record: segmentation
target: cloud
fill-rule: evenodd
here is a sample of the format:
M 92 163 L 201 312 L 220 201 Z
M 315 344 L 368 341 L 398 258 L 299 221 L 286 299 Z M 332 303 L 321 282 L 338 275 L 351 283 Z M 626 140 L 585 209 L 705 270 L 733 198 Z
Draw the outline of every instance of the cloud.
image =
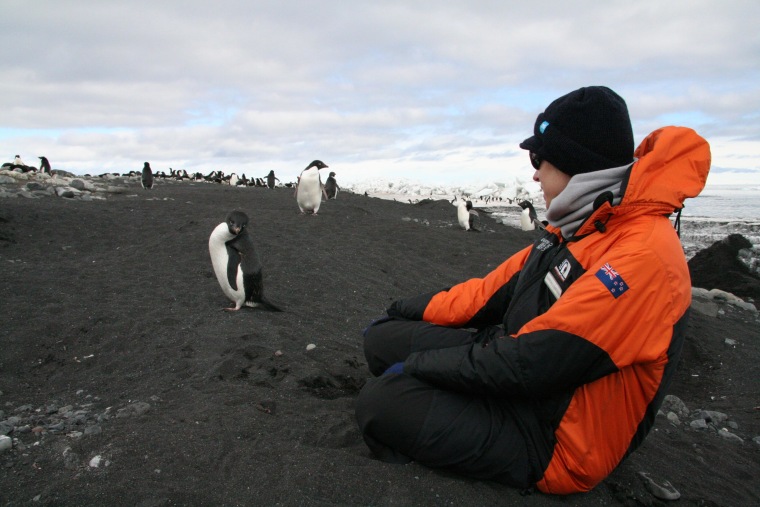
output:
M 740 161 L 730 154 L 755 147 L 760 134 L 760 66 L 760 36 L 755 26 L 760 4 L 741 0 L 680 2 L 544 2 L 541 7 L 507 2 L 397 1 L 370 3 L 329 1 L 225 1 L 103 2 L 92 0 L 33 2 L 6 0 L 0 38 L 3 56 L 0 60 L 0 141 L 8 153 L 46 154 L 56 166 L 92 170 L 104 167 L 128 171 L 148 160 L 157 167 L 192 167 L 200 170 L 267 167 L 300 168 L 316 157 L 356 171 L 350 178 L 375 169 L 397 176 L 429 178 L 497 174 L 506 166 L 517 172 L 526 162 L 517 144 L 531 133 L 535 117 L 551 100 L 579 86 L 606 83 L 627 99 L 637 140 L 666 123 L 684 124 L 729 147 L 713 153 L 717 164 L 728 168 Z

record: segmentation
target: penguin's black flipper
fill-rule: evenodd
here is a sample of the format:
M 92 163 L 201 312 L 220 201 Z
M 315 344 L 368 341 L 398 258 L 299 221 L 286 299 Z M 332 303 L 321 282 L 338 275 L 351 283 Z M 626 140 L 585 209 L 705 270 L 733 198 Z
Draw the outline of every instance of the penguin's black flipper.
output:
M 237 276 L 238 268 L 241 262 L 241 258 L 239 252 L 234 248 L 233 248 L 227 243 L 226 247 L 228 255 L 227 274 L 227 279 L 230 286 L 233 290 L 237 290 Z
M 529 211 L 529 217 L 531 221 L 538 221 L 537 213 L 536 212 L 533 206 L 529 201 L 525 200 L 517 204 L 523 209 L 528 209 Z
M 469 224 L 470 228 L 469 231 L 476 232 L 481 232 L 479 228 L 480 217 L 477 211 L 471 209 L 469 212 Z
M 283 310 L 265 299 L 263 295 L 263 279 L 262 270 L 251 273 L 244 273 L 245 299 L 246 303 L 250 302 L 267 310 L 278 312 L 282 312 Z

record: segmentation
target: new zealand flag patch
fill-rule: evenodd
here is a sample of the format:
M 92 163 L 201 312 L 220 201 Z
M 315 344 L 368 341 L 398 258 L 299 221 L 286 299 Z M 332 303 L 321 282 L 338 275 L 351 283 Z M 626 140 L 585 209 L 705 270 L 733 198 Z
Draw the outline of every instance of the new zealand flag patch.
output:
M 625 282 L 619 273 L 608 263 L 605 263 L 596 274 L 596 276 L 610 292 L 615 298 L 617 298 L 628 290 L 629 286 Z

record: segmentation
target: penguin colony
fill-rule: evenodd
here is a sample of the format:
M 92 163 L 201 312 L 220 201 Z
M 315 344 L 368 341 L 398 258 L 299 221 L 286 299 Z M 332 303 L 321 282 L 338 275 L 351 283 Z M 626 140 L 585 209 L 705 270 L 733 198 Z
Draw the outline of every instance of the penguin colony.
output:
M 281 308 L 264 297 L 263 282 L 263 270 L 249 228 L 249 218 L 244 212 L 236 210 L 229 213 L 224 221 L 213 230 L 209 238 L 208 247 L 215 275 L 223 292 L 232 302 L 232 306 L 223 309 L 227 311 L 237 311 L 244 307 L 259 308 L 274 312 L 283 312 Z M 314 160 L 302 171 L 295 184 L 287 183 L 283 185 L 294 189 L 294 195 L 301 214 L 317 215 L 323 201 L 337 199 L 340 188 L 335 178 L 336 172 L 330 172 L 326 182 L 322 183 L 320 170 L 330 167 L 320 160 Z M 244 174 L 240 178 L 234 173 L 226 175 L 221 171 L 213 171 L 206 175 L 199 173 L 189 174 L 184 170 L 169 169 L 169 175 L 162 171 L 154 173 L 149 162 L 145 162 L 141 171 L 131 171 L 121 176 L 129 177 L 140 176 L 141 186 L 147 190 L 153 189 L 155 179 L 169 179 L 198 181 L 239 186 L 254 186 L 274 189 L 279 180 L 271 170 L 265 177 L 248 179 Z M 456 197 L 451 203 L 457 205 L 457 221 L 462 230 L 479 232 L 479 215 L 471 201 L 463 199 L 458 202 Z M 40 169 L 25 164 L 20 156 L 16 155 L 13 163 L 2 163 L 2 169 L 25 172 L 55 173 L 46 157 L 40 155 Z M 517 203 L 523 210 L 521 214 L 521 228 L 526 231 L 545 227 L 538 219 L 535 209 L 528 200 Z
M 264 296 L 262 266 L 249 230 L 249 218 L 244 212 L 236 210 L 229 213 L 225 221 L 219 224 L 210 235 L 208 245 L 213 268 L 218 282 L 223 292 L 234 304 L 225 311 L 239 311 L 243 306 L 281 312 L 281 308 L 267 300 Z M 318 170 L 329 167 L 320 160 L 315 160 L 302 171 L 295 189 L 296 200 L 301 213 L 316 215 L 321 204 L 322 197 L 328 198 Z M 273 190 L 276 179 L 273 170 L 267 176 L 267 187 Z M 337 184 L 333 197 L 337 196 Z M 330 173 L 334 181 L 334 173 Z M 145 167 L 149 168 L 147 161 Z

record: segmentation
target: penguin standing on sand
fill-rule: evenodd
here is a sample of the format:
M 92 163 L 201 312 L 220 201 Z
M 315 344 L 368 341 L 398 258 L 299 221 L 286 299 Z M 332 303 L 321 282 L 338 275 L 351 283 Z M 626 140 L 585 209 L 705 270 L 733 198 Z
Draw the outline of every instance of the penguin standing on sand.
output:
M 145 189 L 152 189 L 154 181 L 154 177 L 149 162 L 145 162 L 142 170 L 141 181 L 142 187 Z
M 324 186 L 325 192 L 328 200 L 331 199 L 336 199 L 339 191 L 339 187 L 335 178 L 336 172 L 330 172 Z
M 544 227 L 538 219 L 535 209 L 529 201 L 523 201 L 518 204 L 522 209 L 520 220 L 522 230 L 526 231 L 535 230 L 535 228 L 544 229 Z
M 476 210 L 473 209 L 471 201 L 467 201 L 461 200 L 457 206 L 457 216 L 459 224 L 465 231 L 472 231 L 479 232 L 478 226 L 479 220 L 479 215 Z
M 270 171 L 266 177 L 266 186 L 270 189 L 274 189 L 275 185 L 275 181 L 280 181 L 275 175 L 274 171 L 270 169 Z
M 215 275 L 225 295 L 234 303 L 234 307 L 224 308 L 225 311 L 238 311 L 242 306 L 257 307 L 277 312 L 283 311 L 263 297 L 263 280 L 262 267 L 254 245 L 253 240 L 248 231 L 248 216 L 240 211 L 231 211 L 225 221 L 219 224 L 212 232 L 209 239 L 209 250 Z
M 40 167 L 39 171 L 48 174 L 50 174 L 52 169 L 50 164 L 47 158 L 43 156 L 41 156 L 37 158 L 39 158 L 41 162 L 40 163 Z
M 328 166 L 319 160 L 315 160 L 302 171 L 299 177 L 296 189 L 296 199 L 302 214 L 309 213 L 316 215 L 320 207 L 323 194 L 326 200 L 327 196 L 321 181 L 319 170 Z
M 467 203 L 463 200 L 457 204 L 457 217 L 460 227 L 466 231 L 470 229 L 469 220 L 469 212 L 466 205 Z

